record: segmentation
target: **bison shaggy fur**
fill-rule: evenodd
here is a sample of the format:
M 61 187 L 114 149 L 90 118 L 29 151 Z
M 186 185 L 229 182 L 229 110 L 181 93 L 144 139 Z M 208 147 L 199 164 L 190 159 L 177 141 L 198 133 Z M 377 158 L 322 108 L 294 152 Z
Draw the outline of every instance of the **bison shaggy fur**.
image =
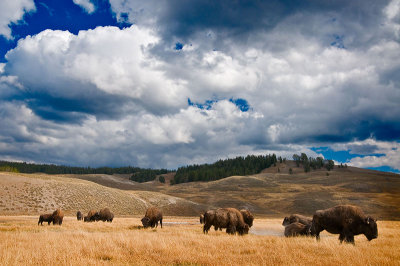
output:
M 161 229 L 162 227 L 162 222 L 163 216 L 161 211 L 156 207 L 149 207 L 146 211 L 145 215 L 141 220 L 142 223 L 144 228 L 151 227 L 151 228 L 158 227 L 158 223 L 160 220 Z
M 320 239 L 319 235 L 321 231 L 325 230 L 333 234 L 339 234 L 340 244 L 344 241 L 350 243 L 354 244 L 354 235 L 364 234 L 369 241 L 378 237 L 377 220 L 370 216 L 366 216 L 362 210 L 359 207 L 351 205 L 339 205 L 328 209 L 316 211 L 313 217 L 311 229 L 311 233 L 316 236 L 317 240 Z
M 54 211 L 52 215 L 53 217 L 53 225 L 62 225 L 63 219 L 64 217 L 64 213 L 59 209 L 58 209 Z
M 40 215 L 38 223 L 39 226 L 39 224 L 43 225 L 43 222 L 48 222 L 48 225 L 50 225 L 53 220 L 53 214 L 44 214 Z
M 208 227 L 203 226 L 203 231 L 204 233 L 208 233 L 209 228 L 212 226 L 214 226 L 214 230 L 217 231 L 219 229 L 221 232 L 222 230 L 222 228 L 218 228 L 218 227 L 214 221 L 215 221 L 215 218 L 216 210 L 209 210 L 205 212 L 203 216 L 204 218 L 203 223 L 201 224 L 205 224 L 207 220 L 209 222 L 207 223 L 211 226 L 210 227 L 206 226 Z
M 98 212 L 94 210 L 90 210 L 87 215 L 87 216 L 84 217 L 84 222 L 91 222 L 98 221 L 99 219 L 99 214 Z
M 311 225 L 312 219 L 312 218 L 298 214 L 293 214 L 288 217 L 285 217 L 282 224 L 284 226 L 286 226 L 296 222 L 300 223 L 304 225 Z
M 103 221 L 103 222 L 107 221 L 108 222 L 112 222 L 113 218 L 114 218 L 114 214 L 107 208 L 103 208 L 105 209 L 100 210 L 98 214 L 99 220 Z
M 295 222 L 285 226 L 285 230 L 284 233 L 285 237 L 299 236 L 302 235 L 309 235 L 310 233 L 310 229 L 311 223 L 310 225 L 306 225 L 298 222 Z
M 254 219 L 254 217 L 250 211 L 245 209 L 244 209 L 240 210 L 240 211 L 243 217 L 245 223 L 250 227 L 252 227 Z
M 226 228 L 226 232 L 229 234 L 235 234 L 236 232 L 242 235 L 248 233 L 249 227 L 244 221 L 242 213 L 238 210 L 234 208 L 221 208 L 214 211 L 208 212 L 205 213 L 205 223 L 203 227 L 203 232 L 207 234 L 211 226 L 213 226 L 216 228 Z

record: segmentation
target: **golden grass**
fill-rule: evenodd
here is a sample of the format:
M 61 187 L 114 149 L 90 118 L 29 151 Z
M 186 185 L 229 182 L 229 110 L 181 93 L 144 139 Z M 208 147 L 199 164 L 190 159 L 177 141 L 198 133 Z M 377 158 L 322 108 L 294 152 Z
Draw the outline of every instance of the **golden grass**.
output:
M 204 235 L 196 217 L 183 218 L 169 217 L 164 218 L 165 225 L 163 229 L 144 229 L 140 227 L 140 218 L 116 218 L 113 223 L 85 223 L 76 221 L 74 217 L 66 217 L 62 226 L 37 226 L 37 217 L 21 216 L 0 216 L 0 265 L 86 265 L 106 265 L 110 264 L 125 265 L 184 264 L 231 265 L 351 265 L 385 265 L 400 264 L 400 222 L 378 221 L 379 235 L 378 239 L 368 242 L 364 236 L 356 236 L 356 246 L 348 244 L 340 244 L 336 235 L 323 234 L 319 243 L 312 238 L 301 237 L 295 238 L 286 238 L 280 235 L 283 231 L 280 219 L 255 219 L 254 231 L 278 234 L 278 235 L 259 235 L 250 234 L 243 237 L 229 235 L 211 230 L 208 235 Z

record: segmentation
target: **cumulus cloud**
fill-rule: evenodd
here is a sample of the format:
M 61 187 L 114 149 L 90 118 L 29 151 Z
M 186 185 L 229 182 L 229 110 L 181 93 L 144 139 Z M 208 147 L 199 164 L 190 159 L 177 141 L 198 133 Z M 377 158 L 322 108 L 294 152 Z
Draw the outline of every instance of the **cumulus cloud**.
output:
M 26 12 L 31 12 L 35 10 L 35 5 L 33 0 L 2 0 L 0 3 L 0 35 L 2 35 L 8 39 L 12 38 L 11 34 L 11 30 L 9 26 L 12 23 L 18 23 L 23 17 Z
M 374 3 L 373 7 L 340 1 L 336 3 L 318 3 L 312 8 L 299 4 L 290 9 L 279 1 L 247 7 L 222 1 L 211 7 L 209 2 L 195 1 L 193 6 L 179 1 L 166 2 L 110 0 L 110 4 L 120 21 L 129 21 L 135 24 L 127 28 L 101 27 L 73 34 L 67 31 L 46 30 L 38 34 L 19 40 L 18 45 L 6 55 L 7 62 L 0 67 L 0 117 L 11 126 L 0 129 L 0 157 L 77 165 L 131 165 L 174 168 L 183 164 L 208 162 L 237 155 L 275 153 L 290 158 L 295 153 L 305 152 L 310 156 L 320 156 L 308 147 L 341 145 L 359 154 L 382 153 L 386 156 L 366 156 L 352 159 L 351 164 L 358 166 L 385 163 L 385 157 L 398 163 L 396 141 L 400 133 L 400 80 L 397 74 L 400 68 L 400 50 L 396 28 L 398 14 L 396 1 Z M 214 16 L 198 18 L 195 11 L 203 8 L 215 12 Z M 231 99 L 244 99 L 249 105 L 248 109 L 242 110 Z M 206 109 L 201 104 L 189 105 L 189 100 L 195 103 L 209 103 Z M 356 20 L 350 15 L 357 11 L 359 15 Z M 188 30 L 184 30 L 183 23 L 189 21 Z M 182 43 L 182 49 L 175 49 L 177 43 Z M 221 21 L 214 19 L 221 13 Z M 175 9 L 169 4 L 177 2 Z
M 93 3 L 89 0 L 73 0 L 73 2 L 77 5 L 78 5 L 88 13 L 90 14 L 94 12 L 95 11 L 95 7 Z
M 7 53 L 6 58 L 8 62 L 4 69 L 6 75 L 19 77 L 19 82 L 29 89 L 25 91 L 27 98 L 32 98 L 39 101 L 38 107 L 46 105 L 55 110 L 69 112 L 76 112 L 95 115 L 99 118 L 113 117 L 144 108 L 150 112 L 170 112 L 186 104 L 187 98 L 182 80 L 168 78 L 161 69 L 164 62 L 153 59 L 147 53 L 147 48 L 157 41 L 157 37 L 149 30 L 133 26 L 121 30 L 115 27 L 99 27 L 93 30 L 81 31 L 77 36 L 65 31 L 46 30 L 35 36 L 29 36 L 19 42 L 17 47 Z M 36 111 L 41 111 L 35 107 L 35 101 L 31 101 L 31 107 Z M 61 99 L 69 105 L 65 106 L 60 105 Z M 103 106 L 92 106 L 101 103 Z
M 378 141 L 374 139 L 365 139 L 367 140 L 353 142 L 344 144 L 337 144 L 332 146 L 337 150 L 351 150 L 351 152 L 357 153 L 361 149 L 365 150 L 365 148 L 370 149 L 372 146 L 373 152 L 370 151 L 363 154 L 367 154 L 367 156 L 358 156 L 350 160 L 349 165 L 365 168 L 370 167 L 375 167 L 388 166 L 393 169 L 400 170 L 400 143 L 395 141 L 389 142 Z M 374 154 L 381 154 L 379 155 L 372 155 Z

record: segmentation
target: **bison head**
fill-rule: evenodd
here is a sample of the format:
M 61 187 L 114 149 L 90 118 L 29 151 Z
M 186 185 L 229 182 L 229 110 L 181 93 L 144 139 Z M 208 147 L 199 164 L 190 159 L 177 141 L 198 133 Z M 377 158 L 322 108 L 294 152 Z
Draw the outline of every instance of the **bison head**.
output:
M 239 235 L 241 235 L 248 234 L 249 230 L 249 228 L 248 224 L 246 224 L 242 227 L 237 229 L 239 230 L 238 231 Z
M 141 219 L 141 221 L 143 225 L 144 228 L 146 228 L 150 226 L 150 218 L 146 217 L 145 217 Z
M 290 221 L 288 217 L 285 217 L 282 223 L 283 226 L 286 226 L 290 224 Z
M 378 220 L 371 218 L 373 217 L 367 216 L 369 217 L 365 218 L 363 226 L 364 231 L 363 233 L 367 238 L 370 241 L 378 237 L 378 232 L 377 225 L 376 221 Z
M 204 216 L 202 213 L 200 216 L 200 224 L 204 224 Z

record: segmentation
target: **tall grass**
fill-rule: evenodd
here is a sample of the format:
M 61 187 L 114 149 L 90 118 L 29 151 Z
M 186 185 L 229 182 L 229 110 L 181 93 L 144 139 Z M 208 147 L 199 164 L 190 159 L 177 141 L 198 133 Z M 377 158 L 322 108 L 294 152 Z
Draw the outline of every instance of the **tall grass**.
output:
M 166 218 L 164 222 L 189 222 L 189 224 L 165 224 L 164 229 L 141 229 L 140 224 L 140 218 L 116 218 L 113 223 L 85 223 L 76 221 L 74 217 L 66 217 L 62 226 L 37 226 L 37 217 L 25 217 L 21 216 L 9 217 L 2 216 L 0 220 L 0 265 L 51 265 L 60 264 L 64 265 L 105 264 L 133 265 L 174 264 L 242 265 L 275 265 L 279 264 L 302 265 L 336 265 L 340 264 L 355 265 L 383 265 L 400 264 L 400 222 L 382 221 L 378 222 L 379 230 L 379 235 L 378 239 L 368 242 L 364 236 L 356 236 L 356 245 L 340 244 L 335 235 L 323 234 L 319 243 L 312 238 L 301 237 L 295 238 L 285 238 L 281 236 L 263 236 L 250 234 L 242 237 L 228 235 L 223 232 L 210 231 L 208 235 L 202 234 L 201 225 L 197 224 L 197 218 Z M 266 230 L 280 228 L 281 219 L 261 219 L 255 221 L 255 227 Z

